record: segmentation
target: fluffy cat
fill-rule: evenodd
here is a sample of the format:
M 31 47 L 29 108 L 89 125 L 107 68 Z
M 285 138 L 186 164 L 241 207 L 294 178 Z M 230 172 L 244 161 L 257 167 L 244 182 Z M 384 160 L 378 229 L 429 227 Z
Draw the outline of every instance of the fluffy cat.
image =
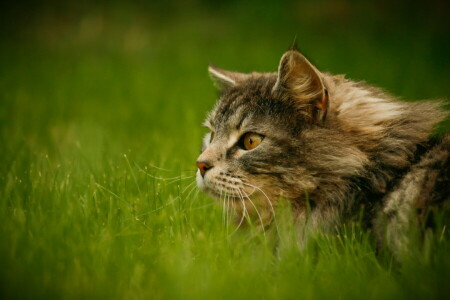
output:
M 211 130 L 204 138 L 202 152 L 198 159 L 197 183 L 200 188 L 215 197 L 231 203 L 238 216 L 255 216 L 260 224 L 267 225 L 271 222 L 274 207 L 281 197 L 291 202 L 296 222 L 308 232 L 314 231 L 327 232 L 356 215 L 364 208 L 366 223 L 382 233 L 392 248 L 407 247 L 403 232 L 425 214 L 428 207 L 442 205 L 450 195 L 450 135 L 437 140 L 430 137 L 433 127 L 448 115 L 439 102 L 401 102 L 377 88 L 319 71 L 295 47 L 283 54 L 277 73 L 256 73 L 246 74 L 224 70 L 210 65 L 209 72 L 220 91 L 220 99 L 203 124 Z

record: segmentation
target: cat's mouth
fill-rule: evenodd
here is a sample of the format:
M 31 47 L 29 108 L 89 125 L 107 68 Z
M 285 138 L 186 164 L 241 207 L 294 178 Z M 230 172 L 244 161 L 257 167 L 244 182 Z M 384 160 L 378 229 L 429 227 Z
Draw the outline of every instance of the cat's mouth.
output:
M 207 178 L 202 177 L 198 171 L 197 174 L 197 184 L 200 189 L 209 194 L 214 198 L 219 200 L 234 201 L 241 201 L 249 199 L 251 195 L 255 192 L 255 189 L 246 188 L 244 183 L 240 180 L 235 180 L 236 177 L 230 178 L 222 176 L 207 174 Z

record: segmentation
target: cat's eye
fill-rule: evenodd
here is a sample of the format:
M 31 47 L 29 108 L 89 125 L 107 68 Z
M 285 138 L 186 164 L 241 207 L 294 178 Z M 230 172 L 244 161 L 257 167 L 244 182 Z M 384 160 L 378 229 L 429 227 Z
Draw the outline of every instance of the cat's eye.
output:
M 214 133 L 212 130 L 210 133 L 210 143 L 213 141 L 214 137 Z
M 256 133 L 249 132 L 249 133 L 244 134 L 240 141 L 241 147 L 245 149 L 246 150 L 251 150 L 255 148 L 261 143 L 264 138 L 265 137 L 261 135 Z

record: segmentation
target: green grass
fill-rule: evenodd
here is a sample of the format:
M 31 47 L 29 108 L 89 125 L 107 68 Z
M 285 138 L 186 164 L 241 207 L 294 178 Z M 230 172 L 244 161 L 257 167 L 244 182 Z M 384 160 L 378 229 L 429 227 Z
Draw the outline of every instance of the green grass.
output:
M 443 20 L 437 8 L 410 24 L 410 16 L 421 16 L 420 7 L 406 12 L 399 6 L 378 7 L 322 1 L 318 10 L 312 0 L 301 4 L 288 0 L 280 6 L 273 1 L 245 4 L 233 2 L 216 7 L 206 1 L 193 1 L 189 4 L 133 5 L 119 2 L 109 5 L 59 5 L 35 6 L 26 13 L 13 7 L 9 15 L 4 12 L 0 58 L 0 293 L 3 298 L 117 298 L 160 299 L 267 298 L 280 299 L 353 298 L 357 299 L 440 298 L 450 295 L 450 238 L 442 224 L 399 263 L 387 253 L 377 255 L 370 234 L 351 224 L 343 228 L 339 235 L 314 237 L 304 250 L 298 250 L 294 237 L 296 228 L 289 222 L 289 207 L 277 209 L 278 232 L 273 229 L 265 235 L 251 226 L 235 232 L 236 224 L 225 223 L 222 206 L 193 189 L 195 163 L 204 130 L 200 126 L 204 116 L 214 103 L 216 95 L 205 70 L 209 61 L 226 68 L 244 71 L 274 71 L 281 55 L 290 45 L 296 34 L 299 46 L 321 69 L 377 84 L 404 98 L 411 99 L 450 97 L 448 28 L 438 24 Z M 441 130 L 449 130 L 448 122 Z

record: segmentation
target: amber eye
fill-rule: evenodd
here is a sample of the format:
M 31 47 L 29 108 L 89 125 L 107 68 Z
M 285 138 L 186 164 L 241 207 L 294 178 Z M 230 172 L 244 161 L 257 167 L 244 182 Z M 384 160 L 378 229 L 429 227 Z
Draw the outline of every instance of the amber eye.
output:
M 245 150 L 251 150 L 255 148 L 261 143 L 264 138 L 265 137 L 261 135 L 256 133 L 246 133 L 241 140 L 242 140 L 242 145 Z

